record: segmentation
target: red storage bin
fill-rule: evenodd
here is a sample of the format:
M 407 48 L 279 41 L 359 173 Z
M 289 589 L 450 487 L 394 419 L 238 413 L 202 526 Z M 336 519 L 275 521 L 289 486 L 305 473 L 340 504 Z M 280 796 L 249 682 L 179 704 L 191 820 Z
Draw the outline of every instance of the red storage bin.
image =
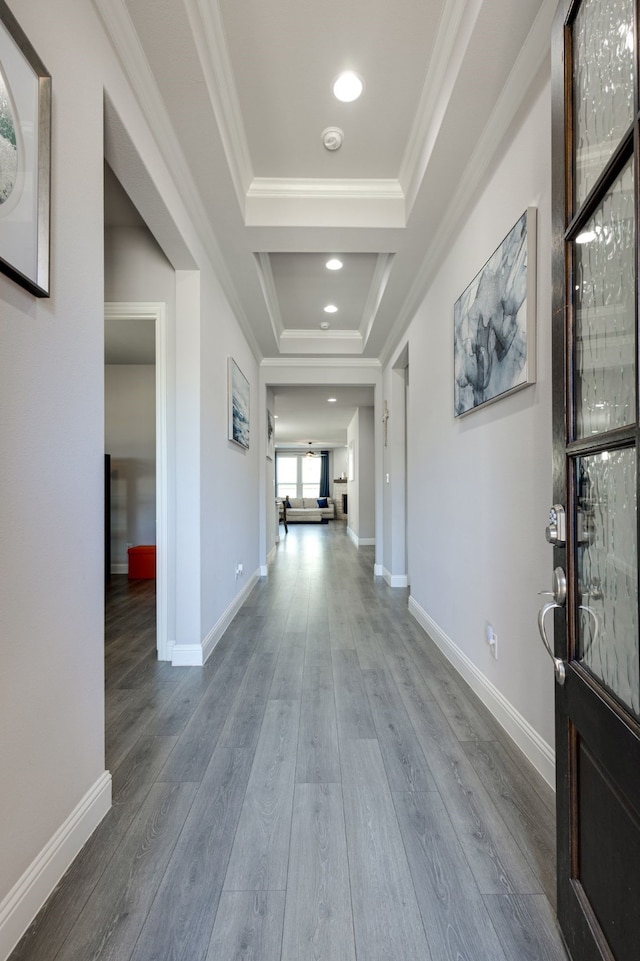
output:
M 128 575 L 129 579 L 154 579 L 156 576 L 156 545 L 140 545 L 128 549 Z

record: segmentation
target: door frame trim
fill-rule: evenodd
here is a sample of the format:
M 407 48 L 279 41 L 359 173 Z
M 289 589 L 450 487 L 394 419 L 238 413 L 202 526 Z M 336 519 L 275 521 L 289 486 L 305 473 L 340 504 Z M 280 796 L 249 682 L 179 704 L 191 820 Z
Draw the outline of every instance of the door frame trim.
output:
M 167 311 L 165 302 L 104 302 L 104 318 L 123 320 L 155 320 L 155 386 L 156 396 L 155 409 L 156 431 L 156 623 L 158 660 L 171 661 L 171 645 L 168 639 L 168 451 L 167 424 Z

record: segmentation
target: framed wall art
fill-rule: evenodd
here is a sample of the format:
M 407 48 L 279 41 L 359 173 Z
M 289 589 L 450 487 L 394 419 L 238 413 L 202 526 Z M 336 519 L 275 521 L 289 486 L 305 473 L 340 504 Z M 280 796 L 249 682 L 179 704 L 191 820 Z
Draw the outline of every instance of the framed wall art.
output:
M 454 308 L 454 415 L 458 417 L 534 383 L 536 374 L 536 208 L 528 208 L 457 301 Z
M 228 439 L 245 449 L 249 449 L 250 423 L 250 384 L 232 357 L 228 358 Z
M 269 460 L 273 460 L 275 449 L 275 421 L 273 413 L 267 408 L 267 444 L 266 455 Z
M 5 2 L 0 0 L 0 270 L 35 296 L 49 297 L 50 146 L 51 140 L 51 77 Z

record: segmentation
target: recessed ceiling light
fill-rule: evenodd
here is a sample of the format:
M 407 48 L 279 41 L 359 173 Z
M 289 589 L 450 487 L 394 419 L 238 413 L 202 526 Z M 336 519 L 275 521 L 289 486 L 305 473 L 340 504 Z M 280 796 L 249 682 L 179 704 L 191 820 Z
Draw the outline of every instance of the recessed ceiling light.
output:
M 327 399 L 329 403 L 333 403 L 337 402 L 337 399 L 333 397 Z
M 353 102 L 361 95 L 363 88 L 363 82 L 359 76 L 353 71 L 345 71 L 335 81 L 333 85 L 333 92 L 337 99 L 343 102 Z
M 326 262 L 326 268 L 330 270 L 340 270 L 343 266 L 343 262 L 336 258 L 333 258 Z
M 338 309 L 335 305 L 331 304 L 328 305 L 324 307 L 324 312 L 327 313 L 331 314 L 335 313 L 339 310 Z
M 329 322 L 325 321 L 324 321 L 320 323 L 320 328 L 323 330 L 327 330 L 331 327 L 330 326 Z

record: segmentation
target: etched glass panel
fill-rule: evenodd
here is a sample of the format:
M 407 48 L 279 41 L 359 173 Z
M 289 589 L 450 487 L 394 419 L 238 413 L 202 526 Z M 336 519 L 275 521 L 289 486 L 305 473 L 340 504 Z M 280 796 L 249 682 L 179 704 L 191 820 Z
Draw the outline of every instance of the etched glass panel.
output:
M 577 206 L 583 201 L 628 129 L 633 119 L 634 61 L 634 0 L 583 0 L 573 25 L 573 69 L 575 164 L 575 194 Z
M 579 459 L 576 466 L 578 499 L 577 532 L 578 545 L 579 645 L 578 656 L 620 702 L 640 717 L 640 683 L 637 611 L 638 607 L 636 501 L 636 449 L 624 449 L 604 452 Z
M 635 422 L 635 216 L 633 167 L 629 161 L 574 244 L 575 284 L 574 298 L 575 308 L 576 363 L 575 396 L 577 433 L 581 438 Z

